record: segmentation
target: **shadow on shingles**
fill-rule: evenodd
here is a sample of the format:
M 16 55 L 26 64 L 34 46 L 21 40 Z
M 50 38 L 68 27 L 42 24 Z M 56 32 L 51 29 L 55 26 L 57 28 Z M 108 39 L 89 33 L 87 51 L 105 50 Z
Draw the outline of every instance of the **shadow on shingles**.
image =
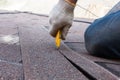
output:
M 94 62 L 108 70 L 112 73 L 119 77 L 120 77 L 120 64 L 109 63 L 103 62 Z

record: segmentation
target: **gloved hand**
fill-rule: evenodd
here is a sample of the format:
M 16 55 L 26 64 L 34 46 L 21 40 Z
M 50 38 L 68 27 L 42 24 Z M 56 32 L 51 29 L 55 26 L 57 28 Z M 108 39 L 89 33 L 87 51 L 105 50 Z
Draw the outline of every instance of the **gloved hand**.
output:
M 64 40 L 65 40 L 67 34 L 72 24 L 74 14 L 74 10 L 75 6 L 71 5 L 64 0 L 59 0 L 58 4 L 54 7 L 50 13 L 49 20 L 51 25 L 50 30 L 49 32 L 51 36 L 56 37 L 57 32 L 60 30 L 61 32 L 61 37 L 60 38 Z

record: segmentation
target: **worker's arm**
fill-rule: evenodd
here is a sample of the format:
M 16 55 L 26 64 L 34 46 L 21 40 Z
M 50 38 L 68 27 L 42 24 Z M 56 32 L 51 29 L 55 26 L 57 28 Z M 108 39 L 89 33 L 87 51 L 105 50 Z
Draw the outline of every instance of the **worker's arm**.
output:
M 54 7 L 50 13 L 49 20 L 51 25 L 49 33 L 52 35 L 50 36 L 56 37 L 57 32 L 60 31 L 61 31 L 61 39 L 65 40 L 63 39 L 65 39 L 68 32 L 72 24 L 73 19 L 74 15 L 74 11 L 75 5 L 77 1 L 78 0 L 59 0 L 59 1 L 55 7 Z
M 67 0 L 70 2 L 76 4 L 77 0 Z

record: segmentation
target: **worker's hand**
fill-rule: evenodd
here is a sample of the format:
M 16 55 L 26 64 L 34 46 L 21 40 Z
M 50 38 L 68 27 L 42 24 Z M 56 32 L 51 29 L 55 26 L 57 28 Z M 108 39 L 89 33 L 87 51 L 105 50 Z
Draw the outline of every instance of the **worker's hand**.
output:
M 74 7 L 76 6 L 73 6 L 68 3 L 64 0 L 59 0 L 58 4 L 53 8 L 50 14 L 49 19 L 51 25 L 50 30 L 49 32 L 51 36 L 56 37 L 57 32 L 60 30 L 61 32 L 61 39 L 65 40 L 67 34 L 72 24 L 74 13 Z

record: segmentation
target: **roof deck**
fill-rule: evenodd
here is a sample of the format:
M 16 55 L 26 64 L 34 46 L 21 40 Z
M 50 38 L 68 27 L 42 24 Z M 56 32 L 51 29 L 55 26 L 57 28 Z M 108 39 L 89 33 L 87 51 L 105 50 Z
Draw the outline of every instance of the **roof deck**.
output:
M 16 12 L 0 11 L 0 80 L 118 80 L 120 76 L 120 60 L 110 60 L 93 56 L 88 53 L 85 48 L 84 43 L 84 39 L 83 37 L 85 29 L 93 22 L 93 20 L 87 19 L 78 19 L 78 18 L 74 20 L 72 28 L 71 28 L 67 37 L 67 40 L 63 41 L 59 50 L 57 50 L 54 42 L 54 38 L 51 37 L 48 32 L 49 25 L 48 21 L 48 17 L 44 15 L 30 13 L 28 12 Z

